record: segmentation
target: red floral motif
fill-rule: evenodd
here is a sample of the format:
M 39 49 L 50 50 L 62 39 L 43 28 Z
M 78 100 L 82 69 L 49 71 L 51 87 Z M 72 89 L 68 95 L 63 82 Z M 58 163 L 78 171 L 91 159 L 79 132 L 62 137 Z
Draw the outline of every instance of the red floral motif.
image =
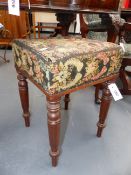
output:
M 54 74 L 58 74 L 59 72 L 59 70 L 58 65 L 54 65 L 53 67 L 52 65 L 51 72 Z
M 103 61 L 103 64 L 106 65 L 109 61 L 109 56 L 104 52 L 100 52 L 99 54 L 98 52 L 97 58 Z
M 99 78 L 107 71 L 107 67 L 105 65 L 100 72 L 94 77 L 93 77 L 90 79 L 95 80 Z

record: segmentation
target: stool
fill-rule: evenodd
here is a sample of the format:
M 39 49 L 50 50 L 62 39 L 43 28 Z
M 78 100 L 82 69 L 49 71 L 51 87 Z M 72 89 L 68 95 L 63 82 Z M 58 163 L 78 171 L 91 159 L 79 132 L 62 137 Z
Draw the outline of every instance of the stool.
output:
M 61 118 L 60 115 L 60 100 L 63 95 L 66 95 L 66 103 L 68 103 L 68 94 L 87 87 L 98 84 L 104 84 L 103 92 L 102 101 L 100 109 L 99 120 L 97 124 L 98 128 L 97 132 L 97 136 L 100 137 L 105 126 L 105 122 L 110 104 L 111 100 L 111 95 L 107 85 L 115 81 L 119 74 L 119 70 L 121 66 L 121 55 L 122 51 L 121 47 L 113 43 L 104 42 L 93 40 L 88 40 L 83 38 L 77 39 L 72 38 L 64 39 L 53 38 L 53 39 L 42 40 L 40 39 L 26 39 L 14 40 L 13 46 L 13 50 L 15 61 L 15 66 L 18 73 L 18 83 L 21 102 L 23 110 L 23 116 L 25 120 L 25 124 L 27 127 L 30 126 L 29 100 L 28 97 L 28 85 L 26 79 L 27 78 L 33 83 L 46 95 L 47 105 L 48 128 L 49 134 L 49 138 L 51 150 L 50 151 L 50 155 L 52 159 L 52 165 L 56 167 L 60 151 L 59 147 L 60 125 Z

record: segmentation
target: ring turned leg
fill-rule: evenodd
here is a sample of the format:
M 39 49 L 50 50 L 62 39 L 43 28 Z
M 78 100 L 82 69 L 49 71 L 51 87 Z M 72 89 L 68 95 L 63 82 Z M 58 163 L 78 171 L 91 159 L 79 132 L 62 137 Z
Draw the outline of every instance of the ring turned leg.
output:
M 95 102 L 96 104 L 100 104 L 101 103 L 101 99 L 99 95 L 99 93 L 101 89 L 101 85 L 99 84 L 100 85 L 96 85 L 95 92 Z
M 125 69 L 128 64 L 129 60 L 125 58 L 124 57 L 120 71 L 120 75 L 119 75 L 122 82 L 122 86 L 123 86 L 121 90 L 120 88 L 120 92 L 124 95 L 131 95 L 131 81 L 127 74 L 126 70 Z
M 17 77 L 19 81 L 18 83 L 20 98 L 23 111 L 23 115 L 25 122 L 25 126 L 28 127 L 30 126 L 30 119 L 29 104 L 28 89 L 28 84 L 25 77 L 20 73 L 18 73 L 18 77 Z
M 48 113 L 47 111 L 48 121 L 48 126 L 49 138 L 51 150 L 50 151 L 50 155 L 52 159 L 52 166 L 57 166 L 58 158 L 60 153 L 59 149 L 59 145 L 60 131 L 60 123 L 61 119 L 60 114 L 60 98 L 55 99 L 51 98 L 48 98 L 47 96 L 47 107 Z
M 107 117 L 108 112 L 110 105 L 112 97 L 110 92 L 108 88 L 109 83 L 105 83 L 104 86 L 102 97 L 101 103 L 99 116 L 99 120 L 97 124 L 98 128 L 97 133 L 97 137 L 101 137 L 103 129 L 104 129 L 105 125 L 105 121 Z
M 68 106 L 70 101 L 70 94 L 66 94 L 64 99 L 65 105 L 65 110 L 68 110 Z

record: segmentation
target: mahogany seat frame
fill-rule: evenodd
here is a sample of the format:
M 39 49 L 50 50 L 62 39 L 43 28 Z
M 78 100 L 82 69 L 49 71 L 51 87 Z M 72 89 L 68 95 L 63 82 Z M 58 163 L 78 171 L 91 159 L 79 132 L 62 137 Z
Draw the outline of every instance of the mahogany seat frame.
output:
M 69 94 L 76 91 L 93 85 L 100 84 L 103 86 L 103 92 L 101 105 L 100 107 L 99 120 L 97 124 L 98 129 L 97 130 L 97 137 L 101 137 L 103 129 L 104 129 L 108 111 L 109 109 L 112 97 L 108 88 L 108 85 L 115 81 L 117 79 L 118 75 L 119 74 L 115 74 L 94 82 L 74 88 L 58 94 L 50 95 L 39 85 L 34 82 L 28 75 L 17 67 L 16 68 L 16 69 L 18 73 L 18 82 L 20 98 L 23 111 L 23 115 L 25 122 L 25 126 L 28 127 L 30 126 L 30 121 L 29 102 L 28 87 L 27 78 L 46 95 L 47 106 L 47 110 L 48 130 L 49 134 L 50 150 L 50 154 L 52 162 L 52 166 L 56 166 L 58 161 L 58 158 L 60 154 L 60 148 L 59 144 L 60 134 L 60 124 L 61 120 L 60 109 L 60 101 L 61 97 L 65 95 L 65 109 L 68 109 L 69 98 Z

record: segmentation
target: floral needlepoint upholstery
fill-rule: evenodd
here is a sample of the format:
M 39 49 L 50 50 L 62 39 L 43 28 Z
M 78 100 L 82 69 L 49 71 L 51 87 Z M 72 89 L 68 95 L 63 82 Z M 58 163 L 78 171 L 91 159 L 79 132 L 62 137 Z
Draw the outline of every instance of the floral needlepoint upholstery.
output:
M 95 81 L 113 74 L 118 73 L 121 65 L 121 61 L 122 48 L 114 43 L 103 42 L 95 40 L 79 39 L 70 38 L 66 39 L 60 39 L 57 38 L 53 39 L 45 39 L 47 40 L 39 39 L 31 39 L 33 40 L 28 39 L 24 40 L 24 39 L 15 40 L 13 44 L 13 51 L 15 58 L 15 64 L 20 70 L 25 72 L 32 80 L 38 84 L 49 94 L 55 94 L 77 87 L 82 85 L 88 83 Z

